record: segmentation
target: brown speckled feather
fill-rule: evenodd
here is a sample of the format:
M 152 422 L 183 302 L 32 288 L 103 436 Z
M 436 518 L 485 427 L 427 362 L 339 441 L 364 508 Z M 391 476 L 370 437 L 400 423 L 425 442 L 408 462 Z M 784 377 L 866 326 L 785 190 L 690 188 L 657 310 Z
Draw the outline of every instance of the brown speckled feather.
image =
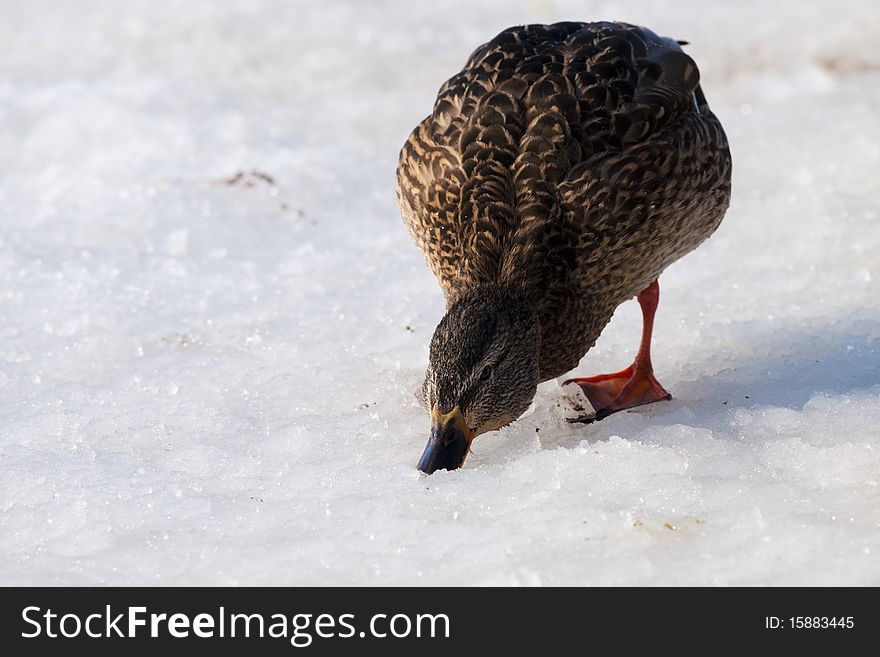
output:
M 697 246 L 717 228 L 729 203 L 731 162 L 725 134 L 704 100 L 695 63 L 677 44 L 646 29 L 621 23 L 563 23 L 510 28 L 474 51 L 463 70 L 441 86 L 432 114 L 419 124 L 402 149 L 398 171 L 398 197 L 405 222 L 443 288 L 448 307 L 473 286 L 498 282 L 522 289 L 541 315 L 541 379 L 553 378 L 571 369 L 593 344 L 618 305 L 654 281 L 664 268 Z

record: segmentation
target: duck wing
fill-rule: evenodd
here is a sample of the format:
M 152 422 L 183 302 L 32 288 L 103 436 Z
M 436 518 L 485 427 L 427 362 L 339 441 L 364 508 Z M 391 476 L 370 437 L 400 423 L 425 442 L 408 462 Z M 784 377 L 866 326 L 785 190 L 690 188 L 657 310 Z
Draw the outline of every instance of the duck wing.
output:
M 676 141 L 671 127 L 688 114 L 701 111 L 695 96 L 700 78 L 696 66 L 675 42 L 638 27 L 621 23 L 560 23 L 509 28 L 473 52 L 464 69 L 441 86 L 432 114 L 415 129 L 402 149 L 398 171 L 398 196 L 404 220 L 444 289 L 449 305 L 472 285 L 500 280 L 519 283 L 550 302 L 556 291 L 583 272 L 581 252 L 596 253 L 606 241 L 607 224 L 592 232 L 586 227 L 606 201 L 600 189 L 589 186 L 590 176 L 603 174 L 609 182 L 622 179 L 610 162 L 616 158 L 617 168 L 628 169 L 627 153 L 640 144 L 657 142 L 657 149 Z M 651 158 L 642 157 L 645 169 L 651 165 Z
M 718 120 L 707 109 L 680 117 L 642 141 L 625 147 L 619 151 L 589 158 L 573 169 L 559 189 L 567 217 L 579 226 L 577 278 L 591 295 L 606 297 L 614 306 L 638 293 L 658 277 L 665 268 L 695 248 L 712 234 L 720 223 L 729 204 L 731 188 L 731 158 L 726 137 Z

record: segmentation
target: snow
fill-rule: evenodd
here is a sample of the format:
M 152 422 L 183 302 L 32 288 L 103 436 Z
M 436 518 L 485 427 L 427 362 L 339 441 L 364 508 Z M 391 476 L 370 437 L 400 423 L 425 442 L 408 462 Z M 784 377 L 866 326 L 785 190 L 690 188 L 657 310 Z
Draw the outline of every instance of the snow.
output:
M 880 584 L 880 209 L 880 58 L 880 11 L 871 0 L 818 3 L 598 1 L 400 2 L 169 2 L 4 0 L 0 36 L 0 578 L 2 584 L 495 584 L 499 585 Z M 710 102 L 726 126 L 734 155 L 734 202 L 718 234 L 664 274 L 655 338 L 655 371 L 675 399 L 586 426 L 569 424 L 559 383 L 542 384 L 531 413 L 506 430 L 479 438 L 464 469 L 425 477 L 414 469 L 428 435 L 428 418 L 414 399 L 443 306 L 440 290 L 402 227 L 394 196 L 396 153 L 411 128 L 429 111 L 435 91 L 477 45 L 512 23 L 608 18 L 627 20 L 691 42 Z M 583 375 L 621 368 L 634 357 L 640 329 L 638 307 L 627 303 L 576 371 Z

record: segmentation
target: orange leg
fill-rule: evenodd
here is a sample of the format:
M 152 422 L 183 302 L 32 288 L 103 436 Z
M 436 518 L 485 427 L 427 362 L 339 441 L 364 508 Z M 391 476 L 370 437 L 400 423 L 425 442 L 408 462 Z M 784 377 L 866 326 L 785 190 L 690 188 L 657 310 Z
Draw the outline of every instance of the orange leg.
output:
M 570 379 L 563 384 L 574 383 L 579 385 L 596 411 L 595 415 L 592 419 L 598 421 L 615 412 L 658 401 L 671 399 L 671 395 L 661 386 L 654 376 L 650 355 L 650 345 L 652 334 L 654 317 L 659 300 L 659 283 L 655 281 L 637 296 L 643 315 L 643 328 L 640 348 L 632 365 L 619 372 L 591 377 Z

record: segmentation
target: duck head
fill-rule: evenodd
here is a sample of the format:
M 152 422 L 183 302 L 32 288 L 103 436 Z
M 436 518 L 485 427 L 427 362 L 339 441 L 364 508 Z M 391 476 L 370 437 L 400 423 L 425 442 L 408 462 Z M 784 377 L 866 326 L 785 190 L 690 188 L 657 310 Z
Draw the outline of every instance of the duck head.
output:
M 537 313 L 523 295 L 502 286 L 488 285 L 474 288 L 453 304 L 437 327 L 431 341 L 429 363 L 422 391 L 424 404 L 431 417 L 431 435 L 417 468 L 428 474 L 440 469 L 452 470 L 461 467 L 476 436 L 510 424 L 526 411 L 533 399 L 539 379 L 540 328 Z

